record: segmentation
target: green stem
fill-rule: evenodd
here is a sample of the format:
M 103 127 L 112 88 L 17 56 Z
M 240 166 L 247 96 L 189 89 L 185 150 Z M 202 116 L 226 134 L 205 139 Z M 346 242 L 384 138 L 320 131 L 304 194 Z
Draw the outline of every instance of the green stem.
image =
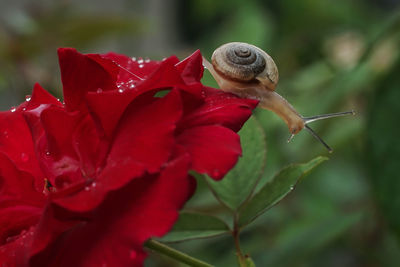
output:
M 145 242 L 144 246 L 147 248 L 159 253 L 167 256 L 174 259 L 179 262 L 184 263 L 190 266 L 197 267 L 211 267 L 213 266 L 209 264 L 194 258 L 188 255 L 170 247 L 164 244 L 153 239 L 149 239 L 149 240 Z
M 232 232 L 233 237 L 236 250 L 236 254 L 238 259 L 239 265 L 241 267 L 246 267 L 247 265 L 245 256 L 244 256 L 240 246 L 240 239 L 239 241 L 240 230 L 238 226 L 238 217 L 236 213 L 234 215 L 234 228 Z

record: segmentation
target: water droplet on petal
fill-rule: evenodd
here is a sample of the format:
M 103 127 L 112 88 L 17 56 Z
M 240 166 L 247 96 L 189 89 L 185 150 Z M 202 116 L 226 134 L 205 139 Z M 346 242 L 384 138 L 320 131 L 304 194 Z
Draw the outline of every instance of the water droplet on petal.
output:
M 137 67 L 142 68 L 145 66 L 142 64 L 141 64 Z
M 90 189 L 89 185 L 88 187 L 87 185 L 84 189 L 85 191 L 89 191 Z
M 91 185 L 93 188 L 97 186 L 97 183 L 95 182 L 94 181 Z
M 16 110 L 15 106 L 14 108 L 13 106 L 10 110 L 11 112 L 15 112 Z
M 28 103 L 31 99 L 31 95 L 26 95 L 25 98 L 27 102 L 28 100 Z
M 136 61 L 136 57 L 134 57 L 130 58 L 134 61 Z
M 103 92 L 102 88 L 99 88 L 95 91 L 98 93 L 102 93 Z
M 138 64 L 141 64 L 145 61 L 141 58 L 139 58 L 138 62 L 137 60 Z
M 121 88 L 119 89 L 118 90 L 119 93 L 123 93 L 125 91 Z
M 22 162 L 26 162 L 29 161 L 29 155 L 25 153 L 21 153 L 21 160 Z
M 145 63 L 148 63 L 152 60 L 149 59 L 145 59 Z
M 216 169 L 217 170 L 213 170 L 211 174 L 212 174 L 213 177 L 218 177 L 222 174 L 221 173 L 220 171 Z
M 46 156 L 50 156 L 50 152 L 48 151 L 46 151 L 45 154 Z
M 129 255 L 129 256 L 131 259 L 135 259 L 137 256 L 137 252 L 134 250 L 130 250 Z

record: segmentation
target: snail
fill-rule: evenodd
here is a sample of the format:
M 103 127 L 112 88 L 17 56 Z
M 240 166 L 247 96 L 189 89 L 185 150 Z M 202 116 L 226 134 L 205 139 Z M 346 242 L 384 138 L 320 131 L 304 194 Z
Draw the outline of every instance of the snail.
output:
M 355 115 L 354 111 L 349 111 L 306 117 L 301 116 L 289 102 L 275 91 L 279 78 L 277 66 L 271 57 L 261 49 L 251 44 L 236 42 L 231 42 L 223 45 L 216 49 L 213 54 L 211 60 L 212 64 L 203 57 L 203 64 L 205 68 L 209 70 L 219 86 L 223 91 L 232 93 L 242 98 L 249 98 L 259 100 L 259 107 L 272 111 L 282 118 L 288 126 L 291 135 L 288 140 L 288 142 L 298 133 L 304 128 L 308 131 L 332 153 L 332 149 L 310 128 L 308 124 L 315 121 L 335 117 L 349 115 Z

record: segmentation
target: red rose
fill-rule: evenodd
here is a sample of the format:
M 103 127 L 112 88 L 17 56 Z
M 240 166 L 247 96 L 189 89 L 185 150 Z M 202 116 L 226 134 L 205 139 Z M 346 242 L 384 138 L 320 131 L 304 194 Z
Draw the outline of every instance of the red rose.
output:
M 72 49 L 59 49 L 59 55 L 65 104 L 61 103 L 36 84 L 31 98 L 15 110 L 0 113 L 0 262 L 7 266 L 141 266 L 146 254 L 141 247 L 148 238 L 165 234 L 177 219 L 178 211 L 193 193 L 195 186 L 194 179 L 187 174 L 190 169 L 207 174 L 216 179 L 220 179 L 233 167 L 241 153 L 239 138 L 236 132 L 248 118 L 257 102 L 252 100 L 244 100 L 216 89 L 205 87 L 200 82 L 203 70 L 201 56 L 198 51 L 181 62 L 174 56 L 160 62 L 129 58 L 125 56 L 111 53 L 104 55 L 93 54 L 83 55 Z

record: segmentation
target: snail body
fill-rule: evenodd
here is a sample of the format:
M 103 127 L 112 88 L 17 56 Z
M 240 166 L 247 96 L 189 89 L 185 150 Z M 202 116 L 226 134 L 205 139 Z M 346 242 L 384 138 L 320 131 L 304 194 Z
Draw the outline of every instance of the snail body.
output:
M 259 107 L 270 110 L 277 114 L 288 126 L 291 136 L 289 140 L 296 134 L 305 128 L 316 138 L 330 151 L 332 150 L 307 124 L 313 121 L 333 117 L 341 116 L 351 114 L 355 115 L 353 111 L 344 112 L 308 117 L 302 117 L 289 102 L 277 93 L 275 89 L 279 79 L 278 69 L 272 58 L 265 52 L 259 48 L 253 45 L 245 43 L 234 42 L 225 44 L 216 49 L 213 54 L 210 62 L 203 58 L 203 64 L 210 72 L 220 87 L 223 91 L 232 93 L 240 97 L 260 100 Z

